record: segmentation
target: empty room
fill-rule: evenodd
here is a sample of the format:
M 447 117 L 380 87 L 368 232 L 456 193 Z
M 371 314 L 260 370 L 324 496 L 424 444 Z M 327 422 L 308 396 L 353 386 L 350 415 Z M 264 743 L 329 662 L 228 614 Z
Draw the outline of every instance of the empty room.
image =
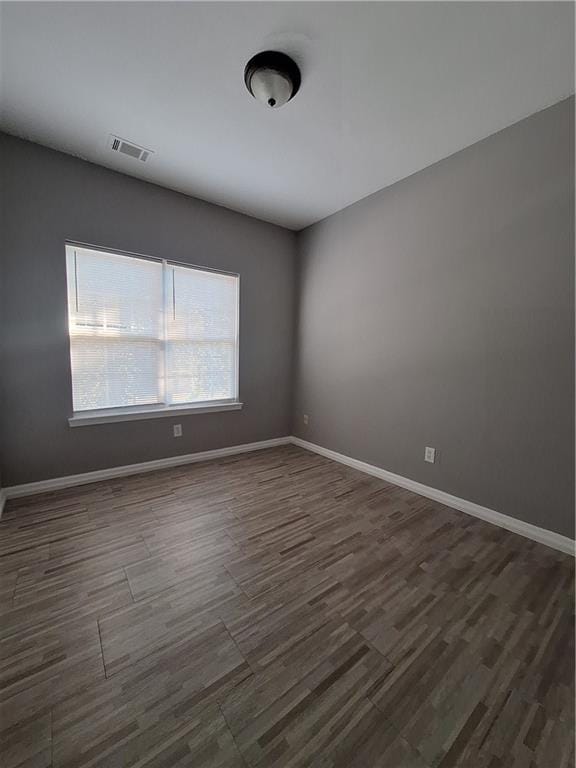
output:
M 568 2 L 215 2 L 0 2 L 0 765 L 4 768 L 574 768 L 575 246 L 575 4 Z

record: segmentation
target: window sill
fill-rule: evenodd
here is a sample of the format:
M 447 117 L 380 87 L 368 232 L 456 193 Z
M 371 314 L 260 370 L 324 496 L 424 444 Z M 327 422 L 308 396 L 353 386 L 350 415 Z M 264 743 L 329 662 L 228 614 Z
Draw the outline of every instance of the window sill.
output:
M 106 410 L 78 412 L 68 419 L 69 427 L 77 427 L 119 422 L 191 415 L 195 414 L 212 413 L 237 410 L 243 409 L 243 402 L 216 402 L 212 403 L 190 404 L 178 406 L 149 407 L 123 409 L 119 408 Z

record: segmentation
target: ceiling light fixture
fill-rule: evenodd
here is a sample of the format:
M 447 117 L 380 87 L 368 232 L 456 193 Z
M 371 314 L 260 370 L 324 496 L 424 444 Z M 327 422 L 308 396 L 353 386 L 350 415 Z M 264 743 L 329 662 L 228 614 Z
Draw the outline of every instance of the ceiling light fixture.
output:
M 245 67 L 244 78 L 246 86 L 250 93 L 267 107 L 276 109 L 284 105 L 298 92 L 301 81 L 301 76 L 299 67 L 289 56 L 283 53 L 274 51 L 264 51 L 251 58 Z

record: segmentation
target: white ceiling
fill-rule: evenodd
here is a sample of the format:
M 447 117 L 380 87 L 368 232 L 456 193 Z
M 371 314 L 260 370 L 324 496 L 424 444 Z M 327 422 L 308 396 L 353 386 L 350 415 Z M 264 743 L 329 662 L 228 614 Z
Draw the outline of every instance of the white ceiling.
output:
M 0 127 L 7 131 L 80 156 L 94 162 L 297 230 L 573 93 L 574 87 L 574 4 L 567 2 L 330 3 L 295 2 L 53 3 L 2 3 Z M 243 85 L 243 66 L 254 53 L 269 48 L 286 51 L 300 63 L 303 85 L 294 100 L 280 110 L 268 110 L 250 96 Z M 111 132 L 157 152 L 147 164 L 111 153 L 106 144 Z

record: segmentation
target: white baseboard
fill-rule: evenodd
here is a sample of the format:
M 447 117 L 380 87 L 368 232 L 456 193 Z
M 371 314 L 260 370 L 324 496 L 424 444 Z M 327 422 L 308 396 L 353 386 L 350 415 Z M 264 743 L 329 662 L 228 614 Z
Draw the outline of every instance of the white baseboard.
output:
M 134 464 L 115 467 L 73 475 L 6 487 L 1 491 L 6 499 L 28 496 L 74 486 L 87 484 L 114 478 L 150 472 L 155 470 L 179 466 L 222 457 L 260 450 L 287 444 L 291 442 L 291 437 L 286 436 L 252 443 L 238 445 L 195 453 L 176 456 Z
M 0 518 L 7 499 L 27 496 L 70 487 L 177 466 L 274 447 L 291 443 L 363 472 L 369 474 L 460 511 L 478 518 L 573 556 L 575 552 L 575 542 L 569 538 L 498 512 L 367 463 L 344 455 L 293 436 L 273 439 L 151 461 L 111 468 L 8 487 L 0 489 Z
M 575 544 L 574 540 L 559 534 L 525 522 L 425 485 L 418 482 L 356 459 L 344 455 L 293 436 L 291 442 L 300 447 L 316 453 L 365 473 L 369 474 L 460 511 L 473 516 L 560 551 L 575 556 Z

